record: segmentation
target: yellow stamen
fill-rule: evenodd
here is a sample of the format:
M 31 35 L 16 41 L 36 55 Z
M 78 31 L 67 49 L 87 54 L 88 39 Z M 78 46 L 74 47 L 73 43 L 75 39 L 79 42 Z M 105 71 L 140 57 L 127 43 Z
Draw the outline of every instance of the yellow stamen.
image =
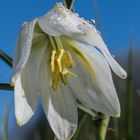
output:
M 63 75 L 69 74 L 75 77 L 77 77 L 77 75 L 70 71 L 66 69 L 65 69 L 60 73 Z
M 57 63 L 59 70 L 60 73 L 62 71 L 62 67 L 61 60 L 63 56 L 64 52 L 64 49 L 60 49 L 60 53 L 57 60 Z
M 67 75 L 63 75 L 61 72 L 60 75 L 61 80 L 65 86 L 67 83 Z
M 59 37 L 55 37 L 49 36 L 49 38 L 51 45 L 53 49 L 52 48 L 52 53 L 50 59 L 50 66 L 52 74 L 52 81 L 51 85 L 53 90 L 56 91 L 58 87 L 60 79 L 61 81 L 65 86 L 67 83 L 69 74 L 70 75 L 76 77 L 77 77 L 77 75 L 70 71 L 68 70 L 71 68 L 75 65 L 74 60 L 73 62 L 72 56 L 69 51 L 65 51 L 63 48 L 63 43 L 62 45 L 61 38 Z
M 56 60 L 54 62 L 54 70 L 53 74 L 52 87 L 55 92 L 58 86 L 59 78 L 59 71 Z
M 66 68 L 72 68 L 75 64 L 69 51 L 65 51 L 64 55 L 63 56 L 63 66 L 64 64 Z
M 54 72 L 54 64 L 56 52 L 55 50 L 52 51 L 51 60 L 51 72 Z

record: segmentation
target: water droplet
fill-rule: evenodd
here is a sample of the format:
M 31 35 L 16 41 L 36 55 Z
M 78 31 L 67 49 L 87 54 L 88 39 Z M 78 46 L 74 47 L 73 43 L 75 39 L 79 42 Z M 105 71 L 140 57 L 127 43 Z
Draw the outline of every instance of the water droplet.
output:
M 87 21 L 89 22 L 87 23 L 94 25 L 95 24 L 95 20 L 91 19 Z
M 82 20 L 85 20 L 83 19 L 85 18 L 81 17 Z
M 79 14 L 77 13 L 74 14 L 78 17 L 79 17 Z

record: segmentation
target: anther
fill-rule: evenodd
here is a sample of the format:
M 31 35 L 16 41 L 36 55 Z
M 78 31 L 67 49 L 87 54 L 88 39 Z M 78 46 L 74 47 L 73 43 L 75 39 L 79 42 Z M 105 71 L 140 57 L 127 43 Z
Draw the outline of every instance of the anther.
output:
M 52 51 L 51 60 L 51 72 L 54 72 L 54 68 L 55 70 L 54 65 L 55 57 L 56 51 L 54 50 Z
M 70 71 L 65 68 L 61 73 L 63 75 L 69 74 L 75 77 L 77 77 L 77 75 Z
M 57 63 L 59 70 L 60 73 L 62 70 L 61 60 L 62 58 L 64 53 L 64 49 L 60 49 L 60 53 L 57 60 Z

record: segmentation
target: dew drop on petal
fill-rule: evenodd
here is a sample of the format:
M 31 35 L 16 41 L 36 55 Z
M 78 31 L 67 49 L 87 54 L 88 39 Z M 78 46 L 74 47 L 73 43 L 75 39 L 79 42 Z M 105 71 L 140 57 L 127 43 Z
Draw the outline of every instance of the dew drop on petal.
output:
M 74 14 L 78 17 L 79 17 L 79 14 L 77 13 Z
M 88 19 L 88 23 L 92 25 L 96 24 L 95 23 L 95 20 L 94 19 L 90 19 L 89 21 Z

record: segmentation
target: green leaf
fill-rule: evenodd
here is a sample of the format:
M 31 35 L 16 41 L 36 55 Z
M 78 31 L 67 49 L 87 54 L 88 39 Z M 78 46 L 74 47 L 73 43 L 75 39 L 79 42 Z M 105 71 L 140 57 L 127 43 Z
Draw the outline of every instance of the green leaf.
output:
M 8 126 L 9 112 L 9 104 L 10 103 L 6 102 L 5 111 L 3 120 L 2 125 L 2 140 L 8 140 Z
M 4 52 L 0 49 L 0 58 L 6 62 L 11 68 L 12 66 L 12 58 L 9 56 Z
M 133 131 L 132 124 L 132 101 L 133 91 L 132 76 L 132 50 L 130 46 L 128 57 L 128 73 L 127 71 L 128 75 L 127 81 L 127 85 L 126 89 L 127 87 L 126 96 L 126 107 L 125 122 L 125 135 L 127 140 L 132 140 L 133 138 L 133 133 L 132 129 Z
M 7 83 L 0 83 L 0 90 L 13 90 L 13 86 L 12 88 L 11 85 Z

